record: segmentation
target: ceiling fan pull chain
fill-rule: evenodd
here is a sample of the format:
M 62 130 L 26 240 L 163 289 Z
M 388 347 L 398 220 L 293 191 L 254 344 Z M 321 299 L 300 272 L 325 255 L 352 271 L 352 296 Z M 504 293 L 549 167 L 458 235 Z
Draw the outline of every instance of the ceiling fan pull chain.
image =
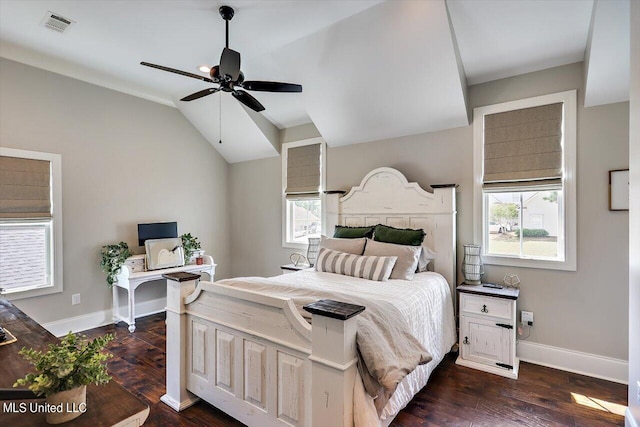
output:
M 221 101 L 222 97 L 223 96 L 219 95 L 219 144 L 222 144 L 221 135 L 222 137 L 222 121 L 221 117 L 222 113 Z

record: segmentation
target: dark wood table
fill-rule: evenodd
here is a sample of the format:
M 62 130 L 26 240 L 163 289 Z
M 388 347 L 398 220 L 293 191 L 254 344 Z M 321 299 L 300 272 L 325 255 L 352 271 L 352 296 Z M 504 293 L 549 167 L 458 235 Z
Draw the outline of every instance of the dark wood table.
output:
M 17 338 L 17 342 L 0 346 L 0 388 L 11 388 L 16 379 L 24 377 L 28 372 L 32 371 L 32 366 L 21 357 L 18 353 L 22 347 L 46 350 L 49 343 L 58 343 L 58 339 L 8 301 L 0 299 L 0 325 Z M 99 386 L 93 384 L 87 385 L 87 411 L 76 419 L 63 424 L 67 426 L 84 426 L 99 427 L 106 426 L 131 427 L 143 425 L 149 414 L 149 407 L 118 384 L 112 380 L 107 385 Z M 21 400 L 0 402 L 0 426 L 50 426 L 45 422 L 46 413 L 29 413 L 29 403 L 44 403 L 43 399 L 38 400 Z M 25 403 L 26 413 L 5 411 L 5 404 L 9 402 L 16 402 L 16 408 L 20 407 L 20 403 Z

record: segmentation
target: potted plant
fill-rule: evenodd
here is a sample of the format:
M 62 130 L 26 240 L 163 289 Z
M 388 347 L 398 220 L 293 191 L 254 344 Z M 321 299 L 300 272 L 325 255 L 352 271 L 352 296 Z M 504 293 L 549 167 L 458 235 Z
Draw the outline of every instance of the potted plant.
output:
M 192 236 L 190 233 L 185 233 L 180 236 L 184 252 L 185 264 L 191 263 L 195 261 L 190 259 L 193 257 L 202 255 L 203 251 L 201 251 L 201 245 L 197 237 Z
M 106 280 L 110 287 L 115 283 L 117 274 L 127 258 L 131 257 L 133 254 L 129 249 L 127 243 L 121 242 L 114 245 L 106 245 L 101 248 L 101 258 L 100 267 L 107 275 Z
M 23 348 L 18 353 L 34 366 L 36 373 L 30 373 L 15 382 L 13 386 L 26 385 L 36 396 L 46 396 L 48 410 L 46 416 L 46 421 L 51 424 L 59 424 L 74 419 L 83 413 L 86 408 L 86 386 L 91 383 L 98 385 L 106 384 L 111 380 L 104 362 L 113 355 L 101 352 L 108 343 L 115 338 L 110 333 L 89 341 L 85 335 L 80 336 L 70 333 L 62 339 L 59 344 L 50 344 L 48 351 L 44 352 Z

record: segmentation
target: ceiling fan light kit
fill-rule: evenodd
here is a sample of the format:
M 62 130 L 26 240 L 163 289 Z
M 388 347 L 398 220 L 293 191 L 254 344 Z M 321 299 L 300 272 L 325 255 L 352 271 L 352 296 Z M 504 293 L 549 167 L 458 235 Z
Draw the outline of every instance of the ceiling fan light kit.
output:
M 142 65 L 193 78 L 210 83 L 218 84 L 218 87 L 204 89 L 184 97 L 181 101 L 192 101 L 220 91 L 231 93 L 238 101 L 257 112 L 265 110 L 264 106 L 245 90 L 258 91 L 292 93 L 302 93 L 302 86 L 298 84 L 268 81 L 246 81 L 240 67 L 241 59 L 240 53 L 229 48 L 229 21 L 234 17 L 234 10 L 228 6 L 221 6 L 218 11 L 225 22 L 225 39 L 226 43 L 220 59 L 220 64 L 212 67 L 202 65 L 197 68 L 201 71 L 210 73 L 208 77 L 142 61 Z

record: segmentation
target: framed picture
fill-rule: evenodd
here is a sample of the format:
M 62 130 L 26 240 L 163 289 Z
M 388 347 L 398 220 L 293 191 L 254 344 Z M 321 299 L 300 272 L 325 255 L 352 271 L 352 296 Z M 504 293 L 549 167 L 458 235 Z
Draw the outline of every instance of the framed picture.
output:
M 145 241 L 145 245 L 147 261 L 147 266 L 148 270 L 154 270 L 180 266 L 184 265 L 184 255 L 181 238 L 169 238 L 165 239 L 149 239 Z
M 619 170 L 613 170 L 609 171 L 609 211 L 629 211 L 629 169 L 621 169 Z

